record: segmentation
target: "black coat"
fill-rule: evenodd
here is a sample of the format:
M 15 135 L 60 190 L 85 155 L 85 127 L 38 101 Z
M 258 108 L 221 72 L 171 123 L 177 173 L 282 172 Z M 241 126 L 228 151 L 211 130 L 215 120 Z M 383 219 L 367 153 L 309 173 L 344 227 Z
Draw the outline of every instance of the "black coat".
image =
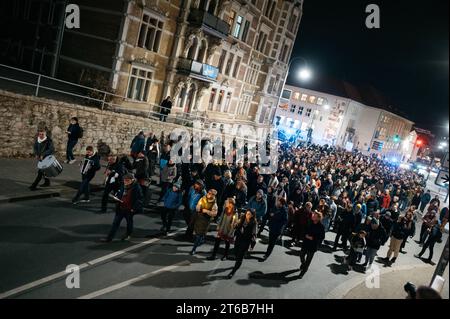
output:
M 70 124 L 67 130 L 71 134 L 68 134 L 68 139 L 71 140 L 75 141 L 78 140 L 81 132 L 81 129 L 78 123 L 74 124 Z
M 308 235 L 312 237 L 314 239 L 310 240 L 305 237 L 304 241 L 303 243 L 303 247 L 302 248 L 308 251 L 314 252 L 317 251 L 320 246 L 320 245 L 325 237 L 325 229 L 322 223 L 318 222 L 319 223 L 315 224 L 311 221 L 309 221 L 306 231 L 306 232 L 305 236 Z
M 378 250 L 382 244 L 383 246 L 388 237 L 386 231 L 382 225 L 381 225 L 376 229 L 370 229 L 367 234 L 366 239 L 367 247 Z
M 135 169 L 135 175 L 136 179 L 147 179 L 149 176 L 148 170 L 149 166 L 149 161 L 147 157 L 142 157 L 144 158 L 137 158 L 133 164 L 133 169 Z
M 37 139 L 35 140 L 34 147 L 34 155 L 39 157 L 41 156 L 44 158 L 53 154 L 54 152 L 54 146 L 53 142 L 51 138 L 47 136 L 46 140 L 40 143 L 39 143 Z

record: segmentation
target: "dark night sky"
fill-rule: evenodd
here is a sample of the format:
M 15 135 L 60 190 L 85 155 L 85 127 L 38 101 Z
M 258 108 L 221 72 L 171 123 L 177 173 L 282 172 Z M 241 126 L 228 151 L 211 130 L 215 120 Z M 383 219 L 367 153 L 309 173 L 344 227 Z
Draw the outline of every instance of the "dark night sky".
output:
M 448 107 L 449 54 L 448 37 L 448 22 L 449 0 L 412 1 L 408 0 L 347 0 L 343 1 L 325 0 L 305 0 L 303 16 L 292 57 L 301 56 L 307 59 L 309 65 L 314 71 L 316 83 L 323 76 L 344 80 L 358 86 L 368 84 L 373 85 L 394 103 L 395 107 L 405 112 L 409 118 L 420 127 L 429 129 L 438 135 L 445 135 L 449 118 Z M 379 4 L 381 13 L 381 29 L 366 29 L 365 24 L 366 15 L 365 8 L 370 3 Z M 303 86 L 296 78 L 294 70 L 300 68 L 302 61 L 293 64 L 287 84 Z M 306 87 L 313 89 L 316 84 L 313 79 Z

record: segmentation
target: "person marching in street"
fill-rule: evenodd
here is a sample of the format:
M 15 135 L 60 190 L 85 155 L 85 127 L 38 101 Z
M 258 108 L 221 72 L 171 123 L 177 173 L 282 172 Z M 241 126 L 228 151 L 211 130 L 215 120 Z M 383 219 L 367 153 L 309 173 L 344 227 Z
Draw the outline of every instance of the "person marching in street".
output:
M 216 199 L 217 191 L 213 189 L 210 189 L 205 196 L 201 198 L 197 204 L 196 209 L 197 212 L 194 216 L 193 224 L 194 228 L 194 244 L 190 254 L 195 255 L 198 247 L 204 243 L 206 235 L 208 231 L 209 226 L 212 220 L 217 214 L 217 210 L 218 208 Z
M 137 159 L 138 155 L 140 152 L 144 152 L 145 146 L 145 135 L 143 131 L 140 131 L 133 139 L 130 146 L 130 155 L 133 159 L 134 161 Z
M 420 206 L 419 208 L 422 213 L 424 212 L 425 208 L 431 200 L 431 192 L 432 191 L 428 190 L 423 194 L 421 195 L 420 200 Z
M 33 152 L 34 150 L 34 155 L 38 161 L 41 161 L 47 157 L 54 154 L 54 145 L 52 140 L 47 134 L 46 130 L 43 128 L 38 130 L 38 133 L 34 143 Z M 45 174 L 42 170 L 38 169 L 38 173 L 33 183 L 29 188 L 31 191 L 35 191 L 40 181 L 44 178 L 44 183 L 40 187 L 50 187 L 50 182 L 49 178 L 45 176 Z
M 225 243 L 225 251 L 221 261 L 228 259 L 230 244 L 234 243 L 234 231 L 237 223 L 239 219 L 239 215 L 237 212 L 234 198 L 228 198 L 225 202 L 223 207 L 223 213 L 220 218 L 217 228 L 217 236 L 215 240 L 214 248 L 211 256 L 206 259 L 211 260 L 215 260 L 222 239 Z
M 121 221 L 125 218 L 127 223 L 127 227 L 126 234 L 122 237 L 121 241 L 129 240 L 133 230 L 133 218 L 135 214 L 142 213 L 143 196 L 142 191 L 138 183 L 136 183 L 133 174 L 127 173 L 123 178 L 123 186 L 120 190 L 117 197 L 118 201 L 116 205 L 116 212 L 112 227 L 107 237 L 100 240 L 103 242 L 111 242 L 120 225 Z
M 405 237 L 401 245 L 400 249 L 400 253 L 405 254 L 406 254 L 406 251 L 402 250 L 405 248 L 407 241 L 408 237 L 413 238 L 415 235 L 416 229 L 415 222 L 416 224 L 415 215 L 414 211 L 417 209 L 413 206 L 411 206 L 408 210 L 405 215 L 405 217 L 408 222 L 411 221 L 411 228 L 407 231 L 405 233 Z
M 420 232 L 419 245 L 421 245 L 422 246 L 425 242 L 429 233 L 429 231 L 433 225 L 433 222 L 436 217 L 438 211 L 434 210 L 430 210 L 432 211 L 429 211 L 424 215 L 422 219 L 422 223 Z
M 235 238 L 234 252 L 235 256 L 235 264 L 232 270 L 228 275 L 227 278 L 230 279 L 234 276 L 238 269 L 241 267 L 244 257 L 251 248 L 256 241 L 257 228 L 256 213 L 248 209 L 245 214 L 242 214 L 235 228 L 234 236 Z
M 388 266 L 391 266 L 395 262 L 398 257 L 400 251 L 401 245 L 404 239 L 406 233 L 411 229 L 411 225 L 412 221 L 407 221 L 404 215 L 400 215 L 395 223 L 394 223 L 390 240 L 389 249 L 387 255 L 384 259 Z M 394 257 L 390 259 L 393 253 Z
M 355 217 L 353 214 L 353 208 L 351 202 L 347 200 L 345 207 L 337 217 L 337 232 L 334 243 L 333 252 L 337 250 L 339 239 L 341 238 L 343 250 L 346 251 L 347 249 L 347 244 L 351 234 L 355 227 Z
M 170 232 L 173 219 L 174 216 L 178 210 L 182 203 L 183 194 L 181 188 L 181 184 L 177 182 L 173 184 L 172 188 L 168 189 L 163 198 L 164 205 L 164 209 L 162 210 L 161 215 L 162 225 L 161 230 L 163 233 L 165 235 Z
M 424 253 L 425 253 L 428 248 L 429 250 L 429 255 L 427 259 L 426 260 L 427 263 L 432 263 L 433 251 L 435 243 L 440 241 L 442 237 L 442 232 L 443 230 L 437 218 L 437 217 L 432 221 L 432 225 L 430 229 L 428 230 L 429 234 L 428 238 L 422 248 L 422 249 L 419 254 L 415 255 L 415 257 L 420 258 L 421 258 Z
M 160 202 L 164 196 L 167 190 L 174 181 L 177 175 L 177 168 L 175 164 L 172 160 L 169 160 L 168 164 L 162 169 L 161 176 L 161 193 L 158 201 Z
M 362 255 L 366 246 L 366 242 L 365 238 L 367 234 L 365 230 L 361 230 L 357 233 L 353 233 L 351 238 L 350 241 L 350 252 L 347 258 L 346 257 L 346 262 L 348 269 L 348 270 L 352 270 L 356 263 L 358 259 L 358 257 Z
M 150 136 L 147 140 L 145 149 L 149 163 L 149 178 L 152 178 L 155 174 L 155 169 L 161 154 L 161 149 L 159 141 L 157 138 L 150 138 Z
M 277 201 L 275 210 L 273 212 L 269 212 L 269 241 L 266 253 L 259 261 L 263 262 L 267 260 L 271 254 L 274 248 L 276 243 L 281 237 L 288 220 L 288 214 L 287 210 L 286 201 L 282 196 Z
M 142 151 L 137 154 L 137 158 L 135 160 L 133 164 L 133 168 L 135 171 L 135 177 L 142 190 L 144 201 L 144 206 L 146 206 L 147 198 L 147 194 L 149 183 L 148 179 L 149 177 L 148 173 L 149 169 L 149 164 L 148 159 L 145 155 L 143 151 Z
M 78 143 L 78 139 L 82 137 L 82 129 L 79 124 L 78 122 L 78 118 L 77 117 L 73 117 L 70 119 L 70 123 L 68 128 L 66 132 L 68 137 L 66 152 L 66 163 L 71 164 L 75 163 L 75 158 L 73 152 L 73 150 L 77 143 Z
M 196 209 L 197 205 L 201 198 L 205 196 L 206 192 L 204 189 L 204 182 L 200 179 L 196 179 L 193 186 L 189 189 L 187 199 L 187 204 L 183 213 L 183 216 L 187 225 L 186 236 L 191 238 L 193 235 L 193 227 L 194 229 L 193 221 L 196 214 Z
M 371 221 L 371 228 L 368 232 L 366 236 L 366 243 L 367 247 L 365 251 L 365 262 L 362 264 L 365 268 L 365 270 L 369 269 L 372 265 L 376 255 L 381 246 L 384 245 L 387 240 L 388 236 L 384 228 L 380 223 L 378 219 L 374 218 Z
M 109 155 L 107 161 L 108 159 L 108 165 L 105 171 L 106 178 L 105 182 L 105 186 L 102 198 L 101 209 L 100 213 L 107 213 L 107 205 L 109 197 L 111 192 L 116 193 L 119 191 L 122 186 L 123 182 L 123 177 L 125 173 L 125 169 L 123 164 L 117 156 L 113 155 Z
M 325 237 L 325 229 L 321 221 L 322 217 L 321 213 L 317 212 L 313 213 L 306 229 L 305 236 L 300 253 L 300 257 L 301 263 L 300 270 L 299 279 L 302 279 L 305 274 L 308 270 L 314 255 L 317 251 Z
M 255 196 L 251 197 L 247 205 L 247 209 L 251 209 L 255 210 L 258 223 L 259 224 L 263 223 L 262 222 L 263 217 L 266 215 L 267 211 L 267 203 L 266 196 L 263 190 L 262 189 L 258 189 Z
M 81 195 L 85 195 L 81 202 L 89 202 L 89 185 L 91 181 L 95 176 L 96 172 L 101 169 L 100 158 L 97 153 L 94 153 L 94 148 L 91 146 L 86 146 L 86 154 L 80 165 L 80 169 L 82 177 L 82 181 L 77 193 L 72 200 L 73 205 L 74 204 L 78 203 Z

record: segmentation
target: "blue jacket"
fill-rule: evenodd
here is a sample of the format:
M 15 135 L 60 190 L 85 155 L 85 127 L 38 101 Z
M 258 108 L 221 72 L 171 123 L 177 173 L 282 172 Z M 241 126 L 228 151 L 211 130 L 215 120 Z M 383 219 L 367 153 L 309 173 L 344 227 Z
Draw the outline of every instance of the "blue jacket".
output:
M 196 208 L 198 202 L 202 197 L 206 195 L 206 192 L 203 190 L 199 193 L 196 192 L 193 186 L 192 186 L 189 191 L 188 198 L 189 209 L 193 212 L 197 209 Z
M 143 135 L 137 135 L 133 140 L 131 144 L 131 152 L 136 153 L 143 152 L 145 147 L 145 136 Z
M 171 188 L 169 189 L 168 189 L 163 198 L 164 203 L 164 207 L 168 208 L 169 209 L 178 209 L 182 202 L 182 192 L 180 191 L 174 192 L 172 188 Z
M 263 196 L 262 200 L 258 202 L 256 199 L 256 196 L 252 196 L 249 201 L 247 207 L 247 209 L 254 209 L 256 212 L 256 216 L 258 220 L 262 218 L 267 212 L 267 203 L 266 196 Z

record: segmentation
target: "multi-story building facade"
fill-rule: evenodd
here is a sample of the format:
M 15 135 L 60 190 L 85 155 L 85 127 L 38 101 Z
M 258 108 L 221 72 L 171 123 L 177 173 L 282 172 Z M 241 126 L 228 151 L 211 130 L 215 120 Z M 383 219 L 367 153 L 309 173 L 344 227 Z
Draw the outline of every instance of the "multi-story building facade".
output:
M 280 105 L 276 113 L 274 124 L 278 126 L 280 130 L 288 132 L 288 135 L 296 134 L 300 139 L 307 140 L 309 131 L 310 139 L 313 143 L 333 145 L 351 150 L 356 148 L 366 154 L 373 154 L 398 162 L 408 160 L 411 156 L 411 151 L 408 146 L 411 141 L 410 133 L 414 123 L 411 121 L 382 108 L 367 105 L 347 97 L 343 97 L 307 89 L 290 86 L 286 86 Z
M 18 35 L 6 35 L 0 42 L 17 65 L 84 85 L 86 78 L 104 78 L 116 95 L 113 102 L 121 107 L 144 112 L 158 112 L 160 103 L 167 95 L 174 101 L 170 118 L 201 118 L 211 125 L 242 125 L 267 126 L 276 111 L 276 105 L 283 83 L 302 16 L 302 0 L 281 1 L 268 0 L 235 1 L 219 0 L 102 0 L 98 1 L 74 0 L 69 2 L 80 6 L 81 29 L 68 29 L 63 27 L 63 0 L 29 0 L 9 1 L 10 5 L 4 5 L 4 16 L 21 21 L 33 19 L 35 23 L 26 25 L 38 36 L 43 24 L 50 30 L 48 42 L 39 48 L 36 38 L 26 43 L 18 39 Z M 32 53 L 28 56 L 19 53 L 27 50 Z M 37 63 L 39 55 L 44 62 Z M 38 12 L 38 16 L 34 17 L 33 11 Z

